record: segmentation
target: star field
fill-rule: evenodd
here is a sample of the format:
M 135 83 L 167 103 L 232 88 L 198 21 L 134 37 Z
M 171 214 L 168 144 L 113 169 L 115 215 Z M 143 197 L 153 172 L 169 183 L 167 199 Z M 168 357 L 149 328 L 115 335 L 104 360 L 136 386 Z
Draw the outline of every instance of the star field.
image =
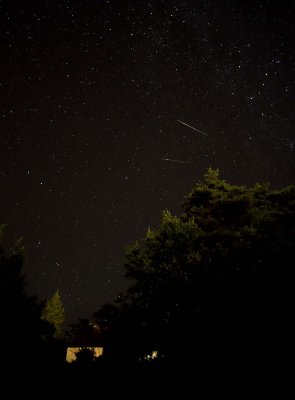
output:
M 0 137 L 0 223 L 7 223 L 16 237 L 23 237 L 27 250 L 26 271 L 31 292 L 46 298 L 59 287 L 69 321 L 91 314 L 126 287 L 122 258 L 123 246 L 139 238 L 149 226 L 157 227 L 162 209 L 178 212 L 181 199 L 202 176 L 208 166 L 220 168 L 222 177 L 233 183 L 250 185 L 268 180 L 274 188 L 294 182 L 294 21 L 293 2 L 285 0 L 243 1 L 144 0 L 50 1 L 0 1 Z M 182 121 L 208 135 L 204 135 L 177 121 Z

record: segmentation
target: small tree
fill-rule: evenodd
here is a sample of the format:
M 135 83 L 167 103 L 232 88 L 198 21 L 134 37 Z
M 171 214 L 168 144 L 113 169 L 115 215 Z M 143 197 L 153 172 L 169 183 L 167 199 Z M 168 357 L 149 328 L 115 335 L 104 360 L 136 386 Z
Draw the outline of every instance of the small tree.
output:
M 95 352 L 94 348 L 90 347 L 82 348 L 80 348 L 78 352 L 76 354 L 76 362 L 75 360 L 76 365 L 82 366 L 86 367 L 92 364 L 95 360 Z
M 61 338 L 62 336 L 62 326 L 64 322 L 65 318 L 65 313 L 62 301 L 61 300 L 58 289 L 49 300 L 48 299 L 42 312 L 42 319 L 47 321 L 53 325 L 55 329 L 54 337 L 57 338 Z

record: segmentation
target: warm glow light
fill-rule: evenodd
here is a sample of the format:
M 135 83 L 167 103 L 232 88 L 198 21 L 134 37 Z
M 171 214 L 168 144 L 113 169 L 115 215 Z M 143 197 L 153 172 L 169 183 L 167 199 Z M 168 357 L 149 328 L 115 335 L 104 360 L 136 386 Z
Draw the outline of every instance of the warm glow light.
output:
M 92 350 L 94 353 L 94 357 L 96 357 L 96 358 L 102 355 L 103 353 L 103 348 L 101 347 L 68 347 L 67 349 L 66 360 L 69 364 L 70 363 L 76 360 L 76 354 L 82 350 L 87 349 Z
M 152 351 L 152 353 L 144 356 L 144 359 L 147 360 L 152 360 L 158 357 L 158 351 L 154 350 L 156 351 Z

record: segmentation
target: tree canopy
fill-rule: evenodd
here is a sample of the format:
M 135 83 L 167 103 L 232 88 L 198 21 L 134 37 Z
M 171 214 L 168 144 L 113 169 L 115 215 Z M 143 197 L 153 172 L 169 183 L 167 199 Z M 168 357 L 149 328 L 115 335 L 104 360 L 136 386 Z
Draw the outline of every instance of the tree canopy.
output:
M 41 354 L 40 350 L 46 339 L 51 336 L 51 326 L 41 319 L 42 304 L 38 303 L 36 297 L 28 296 L 26 289 L 26 281 L 23 269 L 25 254 L 21 240 L 19 240 L 10 248 L 4 244 L 4 232 L 5 226 L 0 226 L 0 301 L 1 331 L 0 336 L 2 345 L 1 360 L 6 366 L 13 365 L 15 369 L 17 365 L 21 365 L 29 359 L 31 364 L 40 362 Z
M 278 351 L 278 334 L 287 331 L 288 320 L 285 316 L 291 303 L 290 283 L 292 274 L 295 231 L 295 185 L 272 191 L 268 184 L 256 184 L 253 188 L 231 185 L 219 177 L 219 171 L 209 168 L 202 179 L 184 199 L 180 216 L 174 216 L 167 210 L 163 212 L 162 221 L 158 229 L 148 230 L 145 237 L 126 248 L 125 255 L 126 276 L 134 281 L 131 287 L 111 305 L 107 305 L 95 314 L 95 319 L 107 332 L 105 346 L 111 357 L 123 357 L 136 360 L 156 349 L 166 361 L 196 359 L 200 360 L 232 354 L 236 357 L 262 356 Z

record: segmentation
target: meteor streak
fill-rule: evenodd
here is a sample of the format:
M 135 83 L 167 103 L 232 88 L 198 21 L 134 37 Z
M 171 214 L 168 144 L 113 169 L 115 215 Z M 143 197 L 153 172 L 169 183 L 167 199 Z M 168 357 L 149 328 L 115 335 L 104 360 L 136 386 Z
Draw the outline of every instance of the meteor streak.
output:
M 176 121 L 198 132 L 206 136 L 208 136 L 208 134 L 192 126 L 191 126 L 188 124 L 182 121 L 178 120 Z
M 190 163 L 190 161 L 186 161 L 174 159 L 164 158 L 162 158 L 163 161 L 167 161 L 179 163 L 186 164 Z

